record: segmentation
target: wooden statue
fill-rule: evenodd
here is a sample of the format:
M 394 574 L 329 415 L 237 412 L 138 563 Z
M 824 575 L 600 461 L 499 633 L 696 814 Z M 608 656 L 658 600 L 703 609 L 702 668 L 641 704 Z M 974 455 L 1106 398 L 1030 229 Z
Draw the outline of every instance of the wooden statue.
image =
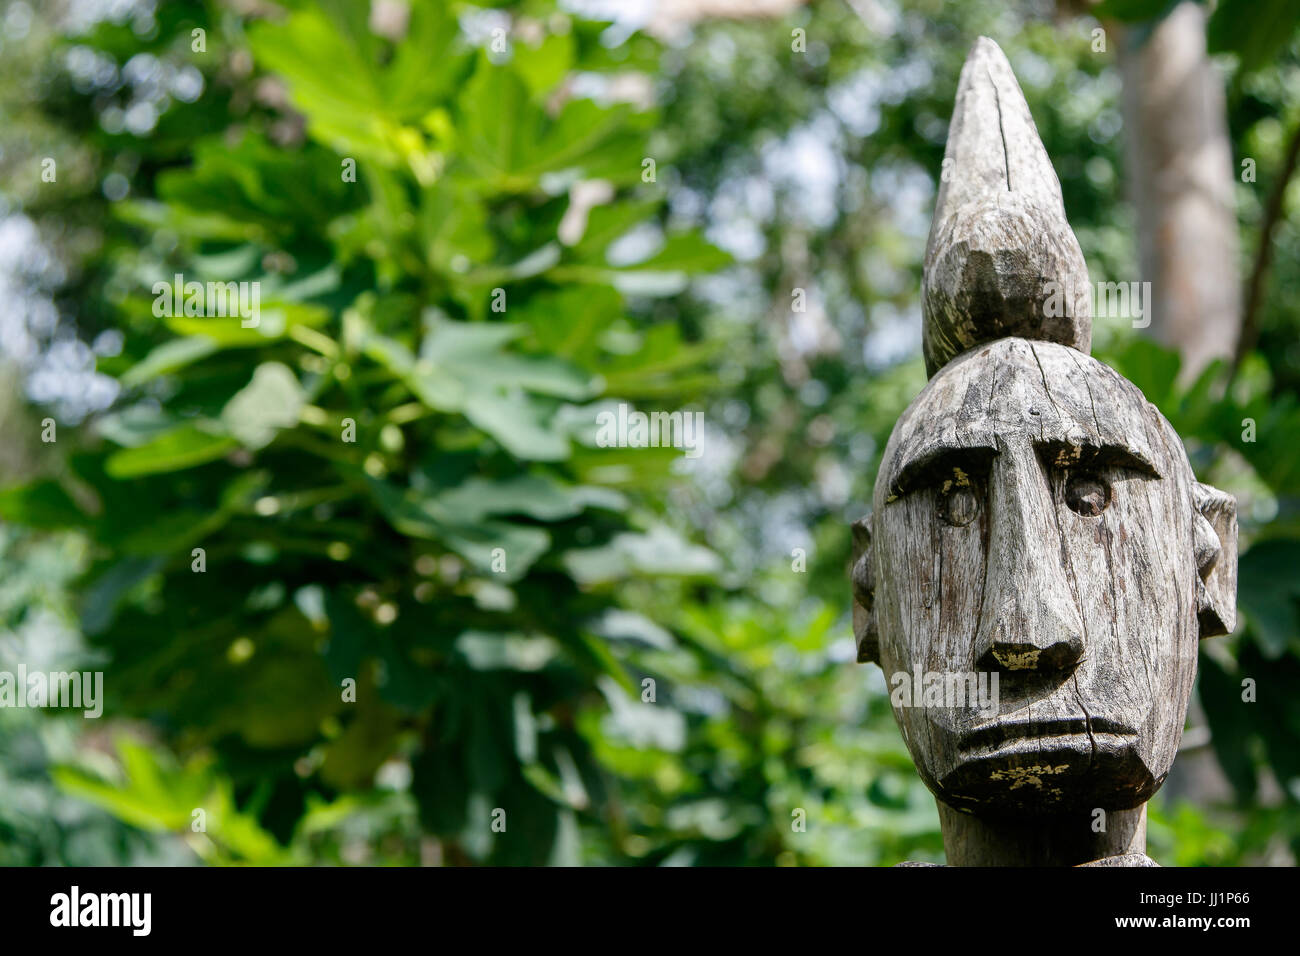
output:
M 936 797 L 950 865 L 1154 865 L 1145 853 L 1145 804 L 1164 781 L 1178 748 L 1196 668 L 1198 638 L 1227 633 L 1234 627 L 1237 562 L 1235 499 L 1196 481 L 1179 436 L 1136 386 L 1090 356 L 1091 302 L 1085 262 L 1064 213 L 1060 186 L 1009 63 L 993 40 L 978 39 L 961 74 L 923 272 L 923 344 L 929 383 L 898 420 L 883 455 L 870 515 L 854 525 L 854 628 L 860 661 L 876 661 L 885 673 L 900 730 L 923 780 Z

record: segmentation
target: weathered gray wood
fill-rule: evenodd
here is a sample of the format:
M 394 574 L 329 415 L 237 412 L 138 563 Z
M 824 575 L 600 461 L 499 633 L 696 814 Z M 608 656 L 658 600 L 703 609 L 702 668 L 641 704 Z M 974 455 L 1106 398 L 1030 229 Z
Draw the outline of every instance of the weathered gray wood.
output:
M 1162 783 L 1176 755 L 1196 666 L 1198 637 L 1229 632 L 1235 623 L 1236 547 L 1235 500 L 1197 481 L 1176 431 L 1134 385 L 1087 354 L 1088 318 L 1078 312 L 1067 325 L 1031 324 L 1029 310 L 1011 325 L 985 292 L 1007 297 L 1031 273 L 1017 270 L 1029 262 L 1039 281 L 1086 285 L 1081 258 L 1061 253 L 1062 244 L 1076 246 L 1060 207 L 1059 189 L 1004 58 L 991 41 L 978 41 L 964 70 L 948 151 L 971 162 L 966 177 L 940 191 L 926 289 L 943 289 L 942 306 L 925 310 L 930 382 L 898 420 L 883 454 L 870 517 L 854 524 L 854 625 L 860 660 L 877 662 L 886 674 L 897 722 L 922 778 L 938 799 L 949 862 L 956 864 L 1145 865 L 1145 803 Z M 995 129 L 1005 163 L 999 176 L 974 163 Z M 1029 233 L 1021 212 L 1046 209 L 1055 201 L 1057 225 Z M 1007 172 L 1025 183 L 1028 200 L 1006 202 Z M 1001 235 L 1003 258 L 971 243 Z
M 948 862 L 954 866 L 1156 866 L 1145 853 L 1146 829 L 1146 808 L 1112 812 L 1106 817 L 1104 830 L 1096 830 L 1091 814 L 1079 813 L 1073 817 L 1019 820 L 991 819 L 961 813 L 939 802 L 939 812 Z
M 923 272 L 923 351 L 930 376 L 955 355 L 981 341 L 1007 336 L 1058 341 L 1088 353 L 1091 339 L 1091 304 L 1085 260 L 1065 215 L 1059 181 L 1038 135 L 1025 99 L 1004 54 L 993 40 L 981 37 L 974 43 L 960 77 Z

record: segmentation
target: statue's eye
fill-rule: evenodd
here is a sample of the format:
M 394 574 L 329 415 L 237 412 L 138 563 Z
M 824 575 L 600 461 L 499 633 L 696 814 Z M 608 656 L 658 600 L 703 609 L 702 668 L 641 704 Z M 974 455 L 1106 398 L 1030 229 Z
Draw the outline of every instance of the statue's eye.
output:
M 1081 516 L 1092 517 L 1099 515 L 1108 506 L 1111 496 L 1111 488 L 1106 481 L 1094 473 L 1084 472 L 1070 475 L 1065 482 L 1064 495 L 1067 506 Z
M 968 524 L 977 516 L 979 509 L 979 497 L 970 485 L 952 487 L 939 493 L 938 510 L 942 519 L 952 526 L 960 527 Z

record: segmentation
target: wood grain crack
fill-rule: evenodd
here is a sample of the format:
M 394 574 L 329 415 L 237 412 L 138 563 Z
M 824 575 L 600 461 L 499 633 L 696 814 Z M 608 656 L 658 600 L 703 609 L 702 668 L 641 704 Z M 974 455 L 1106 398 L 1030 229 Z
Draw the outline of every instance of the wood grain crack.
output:
M 986 68 L 986 72 L 993 89 L 995 103 L 997 114 L 999 130 L 1003 146 L 1005 175 L 1008 191 L 1012 191 L 1009 157 L 1009 151 L 1007 145 L 1005 130 L 1003 122 L 1001 102 L 997 84 L 991 71 Z

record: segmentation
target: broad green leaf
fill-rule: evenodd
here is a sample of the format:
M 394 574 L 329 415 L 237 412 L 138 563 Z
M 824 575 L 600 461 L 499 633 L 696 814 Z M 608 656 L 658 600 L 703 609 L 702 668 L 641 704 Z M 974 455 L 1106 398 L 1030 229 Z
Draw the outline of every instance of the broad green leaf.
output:
M 565 105 L 538 145 L 532 159 L 532 167 L 537 173 L 578 167 L 590 178 L 603 178 L 604 166 L 601 160 L 613 159 L 620 165 L 626 164 L 628 173 L 640 177 L 640 157 L 627 155 L 621 150 L 611 148 L 628 128 L 633 111 L 627 106 L 603 107 L 588 99 L 573 99 Z
M 422 343 L 421 357 L 436 362 L 455 363 L 467 358 L 494 352 L 523 334 L 524 329 L 513 323 L 471 323 L 443 320 L 434 324 Z
M 162 751 L 155 752 L 128 738 L 120 736 L 115 743 L 125 779 L 113 780 L 72 765 L 59 765 L 51 768 L 51 777 L 61 790 L 99 807 L 145 831 L 190 833 L 196 807 L 205 810 L 204 840 L 190 845 L 210 862 L 288 865 L 304 862 L 292 851 L 286 851 L 253 817 L 236 806 L 229 781 L 213 773 L 210 756 L 197 756 L 180 767 Z
M 134 447 L 144 444 L 177 426 L 178 421 L 153 403 L 145 401 L 109 413 L 95 420 L 94 429 L 99 435 L 121 446 Z
M 86 590 L 81 605 L 81 629 L 88 634 L 102 633 L 112 621 L 122 600 L 129 592 L 143 581 L 160 570 L 165 562 L 161 557 L 125 557 L 115 562 L 100 574 Z
M 510 395 L 481 392 L 469 395 L 465 402 L 464 414 L 471 422 L 493 437 L 508 451 L 517 457 L 530 460 L 553 461 L 567 457 L 570 449 L 567 437 L 550 429 L 544 421 L 540 410 L 524 396 L 519 394 Z
M 343 790 L 361 790 L 369 788 L 374 782 L 375 773 L 383 762 L 389 758 L 401 727 L 401 715 L 383 702 L 359 698 L 356 714 L 341 735 L 326 746 L 321 771 L 322 780 L 331 786 Z
M 195 254 L 190 258 L 196 273 L 208 279 L 219 281 L 233 281 L 246 278 L 258 268 L 263 252 L 255 243 L 243 243 L 230 249 L 203 254 Z
M 247 35 L 257 62 L 285 77 L 295 104 L 306 116 L 313 136 L 345 153 L 355 150 L 393 165 L 400 159 L 383 134 L 387 110 L 385 94 L 374 60 L 356 43 L 357 37 L 345 35 L 322 9 L 302 9 L 281 24 L 262 21 L 253 24 Z
M 594 394 L 595 384 L 591 376 L 561 359 L 501 352 L 501 346 L 525 333 L 526 329 L 517 323 L 466 323 L 443 320 L 433 326 L 421 346 L 421 359 L 461 380 L 467 393 L 488 389 L 518 387 L 534 393 L 573 399 L 587 398 Z
M 110 455 L 105 464 L 106 473 L 117 479 L 127 479 L 144 475 L 177 471 L 208 463 L 221 458 L 238 446 L 237 442 L 228 436 L 210 433 L 195 425 L 184 425 L 166 433 L 143 445 L 120 450 Z
M 278 147 L 260 134 L 248 131 L 234 143 L 222 135 L 201 139 L 193 146 L 194 164 L 165 170 L 158 175 L 158 194 L 166 203 L 166 216 L 182 215 L 180 222 L 163 222 L 158 225 L 173 227 L 182 235 L 216 239 L 247 240 L 262 246 L 284 242 L 320 243 L 330 221 L 359 204 L 361 195 L 341 179 L 339 160 L 328 150 L 311 143 L 291 152 Z M 206 223 L 231 235 L 212 234 Z
M 527 474 L 501 480 L 490 480 L 474 477 L 437 497 L 438 505 L 448 513 L 469 521 L 477 521 L 490 515 L 523 514 L 545 521 L 556 521 L 575 516 L 591 506 L 620 510 L 627 505 L 622 496 L 607 489 L 565 486 L 539 475 Z
M 697 231 L 670 235 L 660 251 L 644 260 L 630 265 L 625 268 L 653 272 L 677 271 L 692 274 L 712 272 L 731 264 L 732 260 L 729 255 L 706 240 Z
M 540 98 L 551 91 L 569 71 L 573 63 L 575 40 L 572 32 L 548 34 L 537 47 L 524 44 L 516 45 L 513 64 L 534 98 Z
M 622 298 L 612 287 L 589 286 L 585 287 L 565 287 L 554 293 L 533 296 L 524 308 L 523 321 L 531 328 L 533 338 L 539 350 L 568 360 L 590 369 L 599 369 L 603 362 L 598 350 L 601 333 L 625 314 Z
M 673 531 L 663 527 L 658 527 L 647 533 L 622 533 L 614 537 L 607 545 L 594 548 L 569 550 L 561 558 L 572 576 L 583 584 L 599 584 L 637 575 L 709 577 L 721 571 L 721 563 L 716 554 L 706 548 L 690 544 Z
M 486 521 L 478 523 L 448 524 L 440 527 L 439 536 L 444 543 L 463 557 L 481 572 L 494 574 L 507 582 L 519 580 L 550 547 L 551 536 L 543 529 L 527 525 L 513 524 L 500 521 Z
M 550 546 L 550 535 L 541 528 L 498 521 L 472 521 L 461 515 L 447 512 L 436 499 L 421 499 L 414 491 L 403 491 L 386 482 L 368 478 L 367 484 L 379 508 L 395 529 L 407 535 L 439 541 L 471 563 L 478 570 L 499 575 L 506 581 L 518 580 Z M 504 556 L 505 568 L 499 567 Z
M 128 370 L 121 378 L 121 384 L 127 388 L 134 388 L 159 376 L 175 372 L 218 351 L 218 343 L 204 335 L 195 335 L 169 341 L 155 348 L 143 359 Z M 238 319 L 225 319 L 224 321 L 238 325 Z
M 400 489 L 390 483 L 367 477 L 366 483 L 378 506 L 393 528 L 405 535 L 419 538 L 438 539 L 442 521 L 446 517 L 440 514 L 436 505 L 430 500 L 420 500 L 414 492 Z
M 461 72 L 464 57 L 459 50 L 461 34 L 453 6 L 442 3 L 419 3 L 410 5 L 410 17 L 407 33 L 381 77 L 388 106 L 396 115 L 409 121 L 422 117 L 453 93 Z
M 233 216 L 217 212 L 193 210 L 179 204 L 140 200 L 124 200 L 114 208 L 113 215 L 123 222 L 156 232 L 165 230 L 192 238 L 216 241 L 244 241 L 265 242 L 268 234 L 262 225 L 241 221 Z
M 1209 53 L 1236 53 L 1244 70 L 1254 70 L 1268 62 L 1294 37 L 1300 21 L 1300 6 L 1292 0 L 1218 0 L 1206 27 L 1207 48 Z
M 465 386 L 450 370 L 438 368 L 428 361 L 419 361 L 409 348 L 396 340 L 368 331 L 362 347 L 366 355 L 404 381 L 416 396 L 430 408 L 448 412 L 461 411 L 465 397 Z
M 483 204 L 467 189 L 459 188 L 450 180 L 444 178 L 422 193 L 418 216 L 421 241 L 426 259 L 431 266 L 445 275 L 456 276 L 471 268 L 486 263 L 492 255 L 494 244 L 487 227 L 487 214 Z
M 190 547 L 222 527 L 229 518 L 229 512 L 222 510 L 206 512 L 188 510 L 168 511 L 139 526 L 115 542 L 124 554 L 144 556 L 182 554 L 188 559 Z
M 458 368 L 467 385 L 476 382 L 485 387 L 518 387 L 534 393 L 576 400 L 586 399 L 596 393 L 592 377 L 560 359 L 545 357 L 523 356 L 504 353 L 488 353 L 463 358 Z
M 270 443 L 279 429 L 295 427 L 305 399 L 303 390 L 292 370 L 279 362 L 264 362 L 255 369 L 251 382 L 232 397 L 221 412 L 221 420 L 229 434 L 251 449 L 258 449 Z
M 241 320 L 221 317 L 213 318 L 181 316 L 170 317 L 164 320 L 168 328 L 182 336 L 199 336 L 210 340 L 222 348 L 265 346 L 285 337 L 292 326 L 299 325 L 308 328 L 320 328 L 330 319 L 330 312 L 322 307 L 290 302 L 266 302 L 259 309 L 259 323 L 255 326 L 245 327 Z
M 326 592 L 324 599 L 324 609 L 329 622 L 330 636 L 324 652 L 324 658 L 332 679 L 337 684 L 347 678 L 356 679 L 362 658 L 375 653 L 377 643 L 374 625 L 360 613 L 351 594 L 332 589 Z
M 461 148 L 466 159 L 480 175 L 491 177 L 498 186 L 510 189 L 530 188 L 535 180 L 526 172 L 534 155 L 533 151 L 541 135 L 541 127 L 545 118 L 542 110 L 531 103 L 527 87 L 512 68 L 494 64 L 484 56 L 479 58 L 472 78 L 462 91 L 460 101 L 461 125 Z M 490 110 L 481 106 L 487 103 L 493 104 Z
M 0 519 L 43 530 L 76 527 L 86 521 L 82 511 L 57 481 L 45 480 L 0 490 Z
M 553 121 L 530 97 L 528 87 L 511 65 L 495 65 L 485 56 L 480 57 L 470 81 L 462 91 L 459 104 L 462 154 L 471 172 L 495 190 L 510 193 L 532 191 L 544 174 L 576 168 L 594 179 L 607 173 L 613 153 L 604 156 L 604 151 L 615 149 L 620 135 L 628 130 L 630 110 L 621 106 L 606 108 L 584 99 L 569 101 Z M 624 180 L 639 173 L 639 157 L 620 150 L 612 164 L 622 172 Z M 493 110 L 482 110 L 481 103 L 493 103 Z
M 650 219 L 663 205 L 662 200 L 652 199 L 637 201 L 625 200 L 597 206 L 589 210 L 586 227 L 578 243 L 573 247 L 572 254 L 580 260 L 604 264 L 604 253 L 609 244 L 624 235 L 636 226 Z
M 1281 539 L 1257 543 L 1239 558 L 1239 603 L 1245 611 L 1266 656 L 1275 659 L 1284 653 L 1300 631 L 1300 582 L 1294 570 L 1300 565 L 1300 541 Z

